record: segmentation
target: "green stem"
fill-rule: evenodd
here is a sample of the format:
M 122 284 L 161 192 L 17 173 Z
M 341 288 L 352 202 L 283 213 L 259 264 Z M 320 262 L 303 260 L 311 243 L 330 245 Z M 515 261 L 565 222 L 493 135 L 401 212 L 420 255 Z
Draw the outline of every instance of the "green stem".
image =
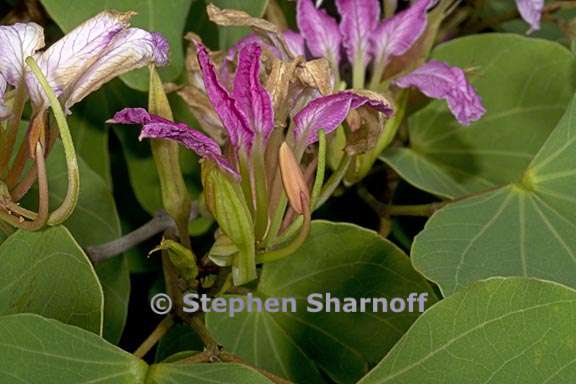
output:
M 297 237 L 286 246 L 282 248 L 270 251 L 257 256 L 256 263 L 266 263 L 279 260 L 292 254 L 300 248 L 307 238 L 310 232 L 311 224 L 310 208 L 304 203 L 305 210 L 302 215 L 304 219 L 302 224 L 301 229 Z
M 159 176 L 163 204 L 166 211 L 174 220 L 177 226 L 181 243 L 192 251 L 190 240 L 188 233 L 188 226 L 191 207 L 191 201 L 183 176 L 179 159 L 179 146 L 175 141 L 161 140 L 152 140 L 151 146 L 153 156 Z M 161 80 L 153 66 L 151 66 L 149 71 L 150 75 L 149 94 L 149 112 L 170 120 L 173 120 L 172 112 L 166 95 L 163 88 Z
M 353 66 L 353 89 L 363 89 L 365 81 L 365 66 L 363 60 L 363 55 L 359 51 L 355 58 Z
M 265 162 L 265 152 L 263 147 L 261 138 L 257 137 L 257 143 L 254 149 L 254 179 L 256 194 L 255 234 L 257 242 L 263 239 L 266 233 L 268 226 L 268 199 L 267 180 Z
M 26 61 L 45 93 L 49 101 L 57 124 L 64 149 L 66 161 L 68 180 L 68 186 L 66 195 L 60 206 L 51 213 L 48 219 L 48 225 L 56 225 L 61 223 L 68 219 L 75 209 L 78 199 L 80 181 L 79 178 L 79 171 L 76 154 L 71 134 L 63 111 L 60 103 L 41 70 L 35 61 L 32 57 L 28 57 Z
M 342 158 L 337 169 L 329 178 L 324 186 L 316 204 L 313 208 L 314 210 L 318 208 L 324 204 L 334 192 L 340 184 L 349 168 L 352 161 L 353 157 L 347 154 Z
M 315 179 L 312 191 L 311 206 L 315 207 L 321 191 L 324 182 L 326 165 L 326 136 L 324 130 L 320 130 L 318 133 L 319 142 L 318 155 L 318 160 Z
M 419 216 L 428 217 L 430 216 L 439 209 L 443 207 L 446 203 L 442 202 L 440 203 L 433 203 L 418 205 L 389 205 L 384 208 L 387 214 L 393 216 Z

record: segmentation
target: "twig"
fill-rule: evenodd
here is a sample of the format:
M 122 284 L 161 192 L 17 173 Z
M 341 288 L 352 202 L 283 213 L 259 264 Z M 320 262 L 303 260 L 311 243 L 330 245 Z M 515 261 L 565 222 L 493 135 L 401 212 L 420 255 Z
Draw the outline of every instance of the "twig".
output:
M 173 317 L 170 313 L 162 320 L 154 330 L 146 339 L 137 349 L 134 353 L 135 357 L 143 358 L 170 329 L 174 325 L 174 321 Z
M 164 211 L 160 209 L 151 220 L 139 228 L 117 239 L 105 244 L 94 246 L 89 246 L 84 249 L 87 254 L 94 263 L 98 263 L 120 254 L 132 248 L 154 236 L 176 226 L 172 218 Z M 190 220 L 196 218 L 198 214 L 197 206 L 193 204 Z

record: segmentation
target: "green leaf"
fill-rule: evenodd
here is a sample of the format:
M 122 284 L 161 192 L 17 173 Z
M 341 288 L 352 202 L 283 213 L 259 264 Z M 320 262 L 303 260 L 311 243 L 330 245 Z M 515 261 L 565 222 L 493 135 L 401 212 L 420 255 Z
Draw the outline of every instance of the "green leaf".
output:
M 445 101 L 434 101 L 409 119 L 410 148 L 394 148 L 384 152 L 382 159 L 410 183 L 419 188 L 440 196 L 452 198 L 482 191 L 518 180 L 529 162 L 545 141 L 562 115 L 575 89 L 576 67 L 573 55 L 561 45 L 547 41 L 508 34 L 481 34 L 462 38 L 440 45 L 434 52 L 431 58 L 472 70 L 469 77 L 483 99 L 487 112 L 483 118 L 467 127 L 460 126 L 448 111 Z
M 451 204 L 437 212 L 428 222 L 424 230 L 416 237 L 412 250 L 412 257 L 415 267 L 429 279 L 438 283 L 444 293 L 449 294 L 471 282 L 493 276 L 530 276 L 558 282 L 576 288 L 576 238 L 573 233 L 576 226 L 576 126 L 576 96 L 557 127 L 525 171 L 521 181 L 458 203 Z
M 82 329 L 30 314 L 20 314 L 0 317 L 0 360 L 0 383 L 59 384 L 65 383 L 84 384 L 92 383 L 113 384 L 135 384 L 144 383 L 147 367 L 145 362 L 122 350 L 108 343 L 100 337 Z
M 70 127 L 76 151 L 89 167 L 105 180 L 110 187 L 112 183 L 110 169 L 110 157 L 108 147 L 109 132 L 108 127 L 104 122 L 112 115 L 109 110 L 107 101 L 103 92 L 98 92 L 87 97 L 81 104 L 74 106 L 72 115 L 68 116 L 68 123 Z
M 408 296 L 411 292 L 428 293 L 428 305 L 436 300 L 428 284 L 412 268 L 406 255 L 391 243 L 371 231 L 349 224 L 338 224 L 326 222 L 314 222 L 310 237 L 298 252 L 280 261 L 264 265 L 261 278 L 256 294 L 261 297 L 295 297 L 298 301 L 298 313 L 274 313 L 242 312 L 231 318 L 228 314 L 209 312 L 206 317 L 208 327 L 225 348 L 259 367 L 297 382 L 322 383 L 321 370 L 337 382 L 352 382 L 361 377 L 370 365 L 378 362 L 415 320 L 419 313 L 345 313 L 327 312 L 313 313 L 306 310 L 306 297 L 312 293 L 329 293 L 334 297 L 383 297 L 388 298 Z
M 81 246 L 98 245 L 117 239 L 121 236 L 120 224 L 113 196 L 108 184 L 85 163 L 83 159 L 79 159 L 80 181 L 80 192 L 77 206 L 73 214 L 64 224 Z M 104 336 L 110 341 L 116 343 L 119 339 L 125 323 L 127 314 L 130 289 L 129 272 L 127 265 L 123 260 L 125 256 L 117 256 L 116 260 L 103 263 L 96 267 L 105 295 L 104 320 Z M 50 204 L 53 209 L 61 203 L 67 191 L 67 177 L 64 152 L 61 144 L 57 143 L 48 157 L 47 165 L 50 199 Z M 34 206 L 38 193 L 35 191 L 25 198 L 29 206 Z
M 576 321 L 576 291 L 555 283 L 523 278 L 496 278 L 480 282 L 443 300 L 424 313 L 377 367 L 358 384 L 412 383 L 425 384 L 439 383 L 448 384 L 477 383 L 568 384 L 573 382 L 576 375 L 576 343 L 574 337 L 574 325 Z
M 66 34 L 81 23 L 102 11 L 109 9 L 121 11 L 134 11 L 138 13 L 132 20 L 132 26 L 141 28 L 149 31 L 160 32 L 170 42 L 170 64 L 158 71 L 164 81 L 174 81 L 182 73 L 184 66 L 182 39 L 188 13 L 192 0 L 175 0 L 165 1 L 143 0 L 84 0 L 81 7 L 75 0 L 40 0 L 51 17 Z M 148 76 L 146 67 L 122 76 L 122 80 L 129 86 L 136 89 L 146 91 L 148 86 Z
M 104 321 L 103 334 L 104 338 L 114 344 L 119 343 L 127 319 L 130 294 L 130 278 L 128 262 L 128 258 L 123 255 L 120 255 L 97 264 L 95 268 L 101 283 L 104 294 Z
M 147 379 L 146 384 L 186 384 L 190 383 L 199 384 L 226 384 L 230 383 L 239 384 L 272 384 L 272 382 L 252 368 L 236 364 L 223 363 L 213 364 L 197 364 L 175 363 L 165 364 L 164 363 L 152 365 Z
M 255 17 L 261 17 L 263 14 L 268 4 L 268 0 L 253 0 L 249 1 L 237 0 L 211 0 L 210 2 L 222 9 L 234 9 L 241 10 Z M 243 37 L 251 33 L 250 28 L 244 27 L 219 27 L 219 46 L 220 50 L 226 50 L 230 48 Z
M 18 231 L 0 245 L 0 315 L 24 312 L 36 313 L 70 324 L 79 326 L 100 335 L 102 328 L 104 299 L 102 289 L 90 261 L 66 228 L 59 226 L 39 232 Z

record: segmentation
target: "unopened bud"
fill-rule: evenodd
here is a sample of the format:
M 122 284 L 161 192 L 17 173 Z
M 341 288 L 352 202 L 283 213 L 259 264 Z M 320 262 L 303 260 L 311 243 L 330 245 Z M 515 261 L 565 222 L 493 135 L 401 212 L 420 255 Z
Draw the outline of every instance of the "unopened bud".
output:
M 290 205 L 298 214 L 302 214 L 309 209 L 310 193 L 300 166 L 289 146 L 285 142 L 280 146 L 279 157 L 279 162 L 284 189 L 287 195 Z

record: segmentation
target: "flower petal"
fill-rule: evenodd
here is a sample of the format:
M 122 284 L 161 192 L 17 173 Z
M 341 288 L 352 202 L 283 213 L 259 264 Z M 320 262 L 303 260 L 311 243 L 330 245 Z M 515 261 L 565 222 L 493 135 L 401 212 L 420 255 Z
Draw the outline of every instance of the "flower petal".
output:
M 304 137 L 307 144 L 312 144 L 318 140 L 318 132 L 322 129 L 328 134 L 335 130 L 346 118 L 350 111 L 366 105 L 367 106 L 383 113 L 387 116 L 391 116 L 394 110 L 390 102 L 380 95 L 369 91 L 343 91 L 327 96 L 317 98 L 308 103 L 303 109 L 294 116 L 294 120 L 296 125 L 295 136 L 298 140 Z
M 305 38 L 308 48 L 314 57 L 325 57 L 329 59 L 333 65 L 338 65 L 340 58 L 340 47 L 341 39 L 340 34 L 336 20 L 328 15 L 324 10 L 320 10 L 315 7 L 311 0 L 298 0 L 297 7 L 297 23 L 301 33 Z
M 25 64 L 24 61 L 27 57 L 33 55 L 36 51 L 44 46 L 44 39 L 43 28 L 35 23 L 18 23 L 10 26 L 0 26 L 0 72 L 4 77 L 5 82 L 13 86 L 17 86 L 23 76 Z
M 152 33 L 136 28 L 130 28 L 119 33 L 97 60 L 70 86 L 69 94 L 64 105 L 67 109 L 101 87 L 105 83 L 116 77 L 135 69 L 154 63 L 159 66 L 167 63 L 169 46 L 167 40 L 158 33 Z
M 516 4 L 519 12 L 522 17 L 530 26 L 530 29 L 526 32 L 529 34 L 540 29 L 540 23 L 542 12 L 544 5 L 544 0 L 516 0 Z
M 242 113 L 233 97 L 231 97 L 227 90 L 220 83 L 216 74 L 215 68 L 206 49 L 201 43 L 197 42 L 198 60 L 202 73 L 206 92 L 214 108 L 227 132 L 233 146 L 237 147 L 241 141 L 248 144 L 252 142 L 253 135 L 247 117 Z
M 405 88 L 415 86 L 424 94 L 429 97 L 447 100 L 449 108 L 453 114 L 461 124 L 466 125 L 481 118 L 486 111 L 474 87 L 468 82 L 462 69 L 457 67 L 451 67 L 442 62 L 436 61 L 431 61 L 420 67 L 408 75 L 395 81 L 395 85 L 401 88 Z
M 419 0 L 409 8 L 382 22 L 378 28 L 373 32 L 371 36 L 374 52 L 375 60 L 379 62 L 386 63 L 391 56 L 400 56 L 407 52 L 418 39 L 426 29 L 427 23 L 427 10 L 431 8 L 436 2 L 436 0 Z
M 380 5 L 378 0 L 336 0 L 336 6 L 342 18 L 339 28 L 342 36 L 342 40 L 350 63 L 356 63 L 358 59 L 360 63 L 367 65 L 370 53 L 370 36 L 372 32 L 377 26 L 380 16 Z
M 168 45 L 165 39 L 158 34 L 151 33 L 135 28 L 129 28 L 129 19 L 135 14 L 131 12 L 124 13 L 113 11 L 105 11 L 88 20 L 70 32 L 37 57 L 38 64 L 46 75 L 48 81 L 58 96 L 63 96 L 66 108 L 70 107 L 111 79 L 133 69 L 138 68 L 153 62 L 159 65 L 167 64 Z M 44 93 L 37 83 L 33 75 L 29 73 L 27 80 L 30 90 L 30 95 L 33 102 L 38 105 L 46 104 Z
M 291 30 L 284 31 L 284 37 L 288 47 L 295 56 L 305 56 L 305 44 L 303 36 L 300 34 Z
M 270 95 L 260 82 L 260 63 L 261 49 L 258 43 L 253 43 L 242 48 L 239 54 L 237 69 L 233 85 L 232 96 L 241 110 L 249 120 L 252 132 L 259 134 L 266 140 L 269 136 L 274 126 L 274 112 L 272 106 L 272 101 Z
M 146 138 L 157 139 L 168 139 L 178 141 L 201 157 L 213 160 L 222 168 L 235 177 L 239 177 L 238 173 L 222 155 L 221 148 L 214 140 L 182 123 L 176 123 L 158 116 L 150 114 L 143 108 L 125 108 L 115 114 L 109 123 L 124 124 L 135 124 L 144 125 L 140 135 L 140 139 Z

